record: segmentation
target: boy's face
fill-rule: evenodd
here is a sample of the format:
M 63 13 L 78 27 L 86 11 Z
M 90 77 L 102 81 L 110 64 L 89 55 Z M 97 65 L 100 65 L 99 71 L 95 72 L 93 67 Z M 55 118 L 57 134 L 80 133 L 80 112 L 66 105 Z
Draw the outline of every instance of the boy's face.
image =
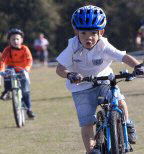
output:
M 21 44 L 23 43 L 23 37 L 22 39 L 21 35 L 17 34 L 14 34 L 10 37 L 9 42 L 10 40 L 10 45 L 16 48 L 21 48 Z
M 78 31 L 78 36 L 80 41 L 84 48 L 88 49 L 92 49 L 96 44 L 99 39 L 100 35 L 100 31 Z

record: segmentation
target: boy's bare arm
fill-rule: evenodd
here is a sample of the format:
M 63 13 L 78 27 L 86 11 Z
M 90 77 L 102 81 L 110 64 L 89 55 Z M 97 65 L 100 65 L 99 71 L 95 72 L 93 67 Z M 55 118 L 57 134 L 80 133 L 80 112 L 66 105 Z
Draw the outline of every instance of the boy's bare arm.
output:
M 122 62 L 123 62 L 133 68 L 137 65 L 139 65 L 141 63 L 133 57 L 127 54 L 123 57 Z
M 67 78 L 67 74 L 70 72 L 63 66 L 64 65 L 58 64 L 56 71 L 56 73 L 60 76 L 64 78 Z

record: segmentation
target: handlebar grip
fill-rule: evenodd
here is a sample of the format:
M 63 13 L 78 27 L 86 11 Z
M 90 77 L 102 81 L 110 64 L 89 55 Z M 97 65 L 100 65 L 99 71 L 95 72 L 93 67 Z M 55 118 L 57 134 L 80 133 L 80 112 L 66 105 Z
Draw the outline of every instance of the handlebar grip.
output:
M 124 79 L 124 77 L 127 81 L 127 79 L 131 79 L 135 77 L 136 76 L 135 72 L 131 72 L 133 73 L 127 73 L 119 74 L 112 76 L 112 79 L 110 75 L 108 76 L 95 77 L 93 76 L 88 77 L 84 77 L 82 81 L 93 82 L 95 83 L 100 80 L 110 80 L 110 81 L 114 79 L 114 80 L 117 79 Z

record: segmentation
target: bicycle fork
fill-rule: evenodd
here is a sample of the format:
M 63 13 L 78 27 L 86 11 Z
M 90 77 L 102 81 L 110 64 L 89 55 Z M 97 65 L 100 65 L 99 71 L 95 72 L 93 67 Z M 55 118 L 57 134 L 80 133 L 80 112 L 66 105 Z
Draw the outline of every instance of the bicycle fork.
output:
M 111 148 L 111 144 L 110 131 L 110 127 L 108 127 L 110 126 L 106 127 L 106 134 L 107 142 L 108 154 L 110 154 Z
M 132 152 L 133 150 L 130 144 L 129 145 L 128 137 L 127 126 L 125 121 L 123 124 L 123 127 L 124 138 L 125 148 L 125 152 Z
M 18 102 L 21 102 L 22 98 L 22 92 L 20 88 L 19 89 L 20 85 L 20 82 L 15 79 L 17 78 L 13 78 L 12 83 L 11 81 L 12 87 L 12 88 L 17 90 L 18 94 L 17 92 L 18 100 Z M 19 109 L 23 106 L 20 106 L 23 104 L 20 103 L 18 104 L 16 104 Z

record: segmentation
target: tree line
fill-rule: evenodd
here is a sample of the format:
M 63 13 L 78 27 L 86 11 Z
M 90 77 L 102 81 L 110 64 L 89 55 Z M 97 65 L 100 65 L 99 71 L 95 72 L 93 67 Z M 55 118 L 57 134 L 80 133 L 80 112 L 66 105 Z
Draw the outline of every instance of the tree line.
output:
M 25 34 L 25 44 L 29 46 L 34 56 L 34 50 L 32 45 L 34 40 L 37 36 L 37 34 L 41 32 L 45 34 L 46 38 L 49 40 L 50 44 L 49 48 L 50 54 L 52 58 L 56 56 L 65 48 L 67 44 L 67 40 L 74 35 L 73 30 L 71 26 L 71 16 L 74 11 L 78 8 L 87 4 L 91 4 L 96 5 L 102 8 L 106 12 L 107 18 L 107 23 L 105 31 L 105 35 L 114 46 L 122 50 L 132 51 L 135 50 L 135 39 L 137 31 L 139 27 L 144 16 L 144 0 L 114 0 L 116 1 L 110 0 L 9 0 L 0 0 L 0 40 L 1 42 L 0 49 L 1 52 L 7 44 L 6 33 L 10 28 L 15 27 L 19 28 L 23 30 Z

